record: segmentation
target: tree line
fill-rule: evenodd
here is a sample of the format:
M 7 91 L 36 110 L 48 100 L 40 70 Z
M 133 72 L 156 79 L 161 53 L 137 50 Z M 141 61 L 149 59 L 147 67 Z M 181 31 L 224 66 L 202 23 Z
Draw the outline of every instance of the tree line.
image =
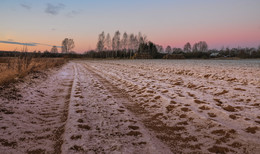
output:
M 85 56 L 93 58 L 131 58 L 137 51 L 141 43 L 147 43 L 148 41 L 146 36 L 139 32 L 138 34 L 128 34 L 124 32 L 121 38 L 121 33 L 120 31 L 116 31 L 112 37 L 111 37 L 110 33 L 105 34 L 105 32 L 102 32 L 102 33 L 98 35 L 98 39 L 96 47 L 96 50 L 93 50 L 89 52 L 85 52 Z
M 209 49 L 208 45 L 205 41 L 201 41 L 197 42 L 192 45 L 188 42 L 182 48 L 178 48 L 172 47 L 168 45 L 165 49 L 161 45 L 155 44 L 150 41 L 148 41 L 147 36 L 140 33 L 137 34 L 139 35 L 123 33 L 122 38 L 120 32 L 116 31 L 111 39 L 110 33 L 106 34 L 103 32 L 98 35 L 98 39 L 96 47 L 96 50 L 92 50 L 84 53 L 84 57 L 95 58 L 150 58 L 150 59 L 154 58 L 177 59 L 208 58 L 219 58 L 223 57 L 228 58 L 228 57 L 249 58 L 260 58 L 260 45 L 257 49 L 255 48 L 233 48 L 231 49 L 227 48 L 225 49 L 223 48 L 219 50 L 215 49 Z
M 128 33 L 124 32 L 121 39 L 121 35 L 120 31 L 116 31 L 113 36 L 112 39 L 109 33 L 105 34 L 103 31 L 98 37 L 98 41 L 97 43 L 96 50 L 97 52 L 104 51 L 127 51 L 131 50 L 133 51 L 137 51 L 138 48 L 140 43 L 144 43 L 148 41 L 146 36 L 139 32 L 138 35 L 133 34 L 126 34 Z
M 157 58 L 174 59 L 209 58 L 219 58 L 223 57 L 227 58 L 231 57 L 246 58 L 260 58 L 260 46 L 257 48 L 223 48 L 219 50 L 215 49 L 209 49 L 208 44 L 204 41 L 200 41 L 192 45 L 188 42 L 181 48 L 176 48 L 168 45 L 164 50 L 163 46 L 155 44 L 147 39 L 147 35 L 143 35 L 140 31 L 138 34 L 127 34 L 125 31 L 121 37 L 120 31 L 116 31 L 111 39 L 110 33 L 105 34 L 105 32 L 103 32 L 98 35 L 98 39 L 96 47 L 96 50 L 87 51 L 83 54 L 77 54 L 72 50 L 75 46 L 74 40 L 71 38 L 65 38 L 62 42 L 60 47 L 61 51 L 59 54 L 57 46 L 53 46 L 49 51 L 47 50 L 43 52 L 39 51 L 35 51 L 29 54 L 35 57 L 68 57 L 77 58 L 81 57 L 92 58 L 122 58 L 126 59 L 135 58 L 147 59 L 148 58 L 153 59 Z M 0 57 L 16 57 L 16 56 L 26 52 L 27 54 L 27 47 L 24 47 L 21 52 L 13 51 L 0 51 Z

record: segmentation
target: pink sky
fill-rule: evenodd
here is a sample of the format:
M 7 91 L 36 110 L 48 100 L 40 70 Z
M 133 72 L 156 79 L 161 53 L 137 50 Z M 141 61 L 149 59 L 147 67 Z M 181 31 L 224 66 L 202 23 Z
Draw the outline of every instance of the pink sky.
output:
M 64 38 L 73 38 L 76 44 L 75 51 L 81 53 L 91 49 L 95 49 L 98 36 L 102 31 L 113 36 L 115 31 L 118 30 L 122 33 L 127 32 L 128 34 L 141 32 L 149 37 L 148 39 L 159 45 L 175 47 L 182 47 L 187 42 L 194 43 L 200 41 L 207 41 L 209 48 L 236 47 L 258 47 L 260 44 L 260 0 L 231 0 L 227 1 L 221 0 L 214 0 L 210 1 L 206 0 L 187 0 L 183 1 L 173 0 L 164 0 L 160 1 L 152 0 L 141 0 L 125 1 L 115 0 L 107 1 L 103 0 L 97 1 L 88 1 L 78 0 L 72 1 L 52 0 L 40 1 L 26 0 L 22 1 L 16 0 L 1 0 L 0 15 L 1 21 L 0 30 L 0 50 L 19 50 L 24 47 L 20 45 L 1 43 L 2 42 L 11 41 L 23 43 L 38 43 L 37 46 L 28 47 L 29 51 L 40 50 L 50 50 L 52 45 L 61 46 L 61 43 Z M 42 45 L 40 44 L 46 44 L 51 46 Z

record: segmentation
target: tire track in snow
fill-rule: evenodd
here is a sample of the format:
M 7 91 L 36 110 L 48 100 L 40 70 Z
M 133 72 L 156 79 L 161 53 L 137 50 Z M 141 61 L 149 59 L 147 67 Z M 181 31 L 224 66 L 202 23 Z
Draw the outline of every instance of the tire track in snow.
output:
M 143 123 L 145 123 L 146 127 L 158 133 L 157 137 L 169 144 L 173 151 L 177 148 L 183 152 L 188 149 L 192 150 L 194 152 L 195 150 L 202 151 L 215 150 L 218 146 L 213 145 L 223 142 L 228 147 L 227 150 L 232 150 L 243 151 L 239 149 L 250 151 L 258 151 L 255 149 L 257 141 L 250 139 L 254 143 L 246 143 L 243 137 L 241 140 L 241 133 L 247 133 L 242 130 L 237 133 L 233 131 L 234 129 L 222 125 L 218 125 L 217 121 L 213 118 L 204 118 L 205 113 L 209 110 L 207 108 L 199 110 L 199 107 L 207 107 L 196 102 L 192 99 L 185 99 L 186 97 L 182 96 L 176 97 L 179 99 L 171 98 L 177 101 L 172 102 L 168 99 L 164 100 L 164 93 L 160 93 L 161 98 L 155 101 L 157 105 L 153 108 L 152 104 L 149 100 L 145 101 L 150 98 L 150 94 L 145 92 L 143 88 L 148 86 L 144 85 L 148 78 L 143 78 L 145 74 L 149 74 L 149 71 L 145 73 L 141 70 L 147 70 L 145 69 L 128 71 L 131 68 L 126 69 L 126 66 L 120 66 L 121 62 L 116 62 L 115 67 L 105 63 L 105 62 L 93 64 L 92 62 L 85 62 L 97 73 L 105 78 L 110 82 L 120 89 L 130 92 L 134 98 L 140 92 L 141 100 L 133 99 L 137 104 L 131 109 L 142 117 L 145 117 Z M 189 108 L 194 108 L 200 111 L 202 113 L 196 113 L 194 117 L 194 113 L 189 111 Z M 166 108 L 160 104 L 158 105 L 163 100 L 166 105 L 170 103 L 169 107 L 174 107 L 172 108 Z M 168 109 L 172 112 L 157 112 L 161 109 Z M 219 137 L 222 135 L 216 134 L 219 130 L 224 132 L 224 137 Z M 161 84 L 166 80 L 159 80 L 155 77 L 155 82 L 156 80 Z M 180 91 L 186 91 L 185 87 L 180 86 Z M 137 77 L 131 79 L 131 75 L 137 73 Z M 239 147 L 234 146 L 237 142 L 241 146 Z M 155 86 L 154 82 L 148 84 L 151 86 Z M 251 147 L 242 148 L 249 144 Z M 148 115 L 143 111 L 147 109 Z M 202 129 L 207 132 L 200 133 Z M 138 78 L 137 83 L 135 82 L 135 78 Z M 209 142 L 205 142 L 205 136 L 206 138 Z M 160 86 L 159 90 L 164 88 Z M 167 93 L 165 95 L 167 96 L 171 93 Z M 211 113 L 214 109 L 210 109 Z M 213 112 L 217 112 L 215 108 Z M 190 113 L 186 116 L 186 112 Z M 227 121 L 231 120 L 227 117 Z M 163 134 L 164 131 L 168 135 Z M 159 92 L 157 88 L 156 93 Z M 142 74 L 140 76 L 140 70 Z M 205 83 L 204 79 L 202 83 Z M 204 115 L 201 117 L 198 115 Z M 220 115 L 215 115 L 219 117 Z
M 84 66 L 89 73 L 90 71 L 92 75 L 101 82 L 104 87 L 107 88 L 110 93 L 113 97 L 124 105 L 126 109 L 130 111 L 131 114 L 133 114 L 134 118 L 142 125 L 146 135 L 150 138 L 150 141 L 154 149 L 154 151 L 150 151 L 149 153 L 166 153 L 178 152 L 176 151 L 171 151 L 169 147 L 162 142 L 156 137 L 158 135 L 152 131 L 148 131 L 151 130 L 154 120 L 153 119 L 147 118 L 145 118 L 146 120 L 143 119 L 144 114 L 146 114 L 148 116 L 143 109 L 134 102 L 131 99 L 126 93 L 116 87 L 103 77 L 97 73 L 95 69 L 85 64 Z M 159 130 L 160 132 L 161 134 L 163 130 Z M 153 121 L 148 122 L 149 120 L 153 120 Z M 142 118 L 138 117 L 141 116 L 142 116 Z M 149 129 L 149 130 L 147 129 L 148 127 Z
M 73 72 L 72 70 L 74 63 L 69 63 L 60 68 L 59 68 L 44 72 L 40 72 L 28 75 L 24 80 L 25 81 L 14 85 L 17 90 L 17 94 L 15 94 L 11 97 L 15 98 L 19 96 L 19 99 L 6 100 L 5 97 L 0 96 L 0 134 L 1 134 L 0 141 L 0 153 L 61 153 L 60 147 L 63 143 L 64 127 L 67 117 L 67 112 L 73 78 Z M 4 91 L 11 91 L 13 90 L 8 88 Z M 5 113 L 1 112 L 4 108 Z
M 158 118 L 162 115 L 158 114 L 153 115 L 143 107 L 131 99 L 131 95 L 130 97 L 124 90 L 120 90 L 106 79 L 101 76 L 99 71 L 96 69 L 92 67 L 85 64 L 86 68 L 87 69 L 94 74 L 102 82 L 104 86 L 109 87 L 111 92 L 117 95 L 117 97 L 126 98 L 128 99 L 128 102 L 124 103 L 124 104 L 128 110 L 132 112 L 137 117 L 139 117 L 139 120 L 143 123 L 145 127 L 149 129 L 154 136 L 170 147 L 171 151 L 175 153 L 182 153 L 184 150 L 184 146 L 187 150 L 189 148 L 193 149 L 193 152 L 197 152 L 196 150 L 198 149 L 198 145 L 193 145 L 189 144 L 189 141 L 192 141 L 197 139 L 193 136 L 182 137 L 179 133 L 179 131 L 183 128 L 181 127 L 174 127 L 168 126 Z M 179 147 L 182 146 L 182 148 Z M 178 144 L 183 144 L 181 145 Z
M 76 65 L 73 65 L 74 75 L 72 83 L 69 89 L 69 92 L 67 96 L 66 97 L 66 101 L 64 105 L 64 109 L 61 117 L 61 121 L 63 124 L 59 127 L 55 133 L 56 142 L 54 148 L 54 152 L 55 154 L 59 154 L 62 153 L 62 146 L 64 142 L 64 135 L 67 122 L 69 111 L 69 107 L 71 102 L 71 98 L 73 93 L 75 90 L 75 85 L 77 72 L 75 66 Z

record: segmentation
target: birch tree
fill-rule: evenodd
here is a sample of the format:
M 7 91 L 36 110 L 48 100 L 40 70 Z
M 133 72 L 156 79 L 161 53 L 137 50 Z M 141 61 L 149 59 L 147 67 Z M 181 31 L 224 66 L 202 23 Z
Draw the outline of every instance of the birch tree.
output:
M 97 51 L 99 51 L 99 52 L 104 50 L 105 40 L 105 33 L 103 32 L 99 35 L 97 45 Z
M 53 53 L 58 53 L 58 48 L 55 46 L 53 46 L 50 52 Z
M 68 53 L 75 47 L 74 40 L 73 39 L 65 38 L 62 42 L 62 53 Z
M 111 42 L 112 44 L 111 39 L 109 32 L 106 36 L 105 41 L 105 46 L 106 50 L 111 50 L 111 44 L 112 46 Z
M 170 54 L 172 50 L 170 46 L 169 45 L 167 46 L 165 52 L 166 50 L 166 53 Z
M 188 41 L 184 46 L 183 51 L 186 52 L 191 52 L 191 45 Z
M 121 42 L 121 47 L 123 51 L 126 51 L 128 48 L 128 34 L 125 32 L 123 35 Z

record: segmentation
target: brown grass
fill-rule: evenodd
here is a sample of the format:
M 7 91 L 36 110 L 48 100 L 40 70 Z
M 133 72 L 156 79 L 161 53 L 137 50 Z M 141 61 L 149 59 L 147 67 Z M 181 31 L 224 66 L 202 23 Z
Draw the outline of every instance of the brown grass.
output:
M 14 81 L 19 78 L 23 77 L 32 72 L 42 71 L 47 69 L 63 65 L 66 61 L 64 58 L 32 58 L 31 56 L 27 55 L 22 55 L 24 56 L 15 57 L 9 58 L 11 57 L 4 57 L 0 58 L 0 85 L 8 84 L 9 83 Z

